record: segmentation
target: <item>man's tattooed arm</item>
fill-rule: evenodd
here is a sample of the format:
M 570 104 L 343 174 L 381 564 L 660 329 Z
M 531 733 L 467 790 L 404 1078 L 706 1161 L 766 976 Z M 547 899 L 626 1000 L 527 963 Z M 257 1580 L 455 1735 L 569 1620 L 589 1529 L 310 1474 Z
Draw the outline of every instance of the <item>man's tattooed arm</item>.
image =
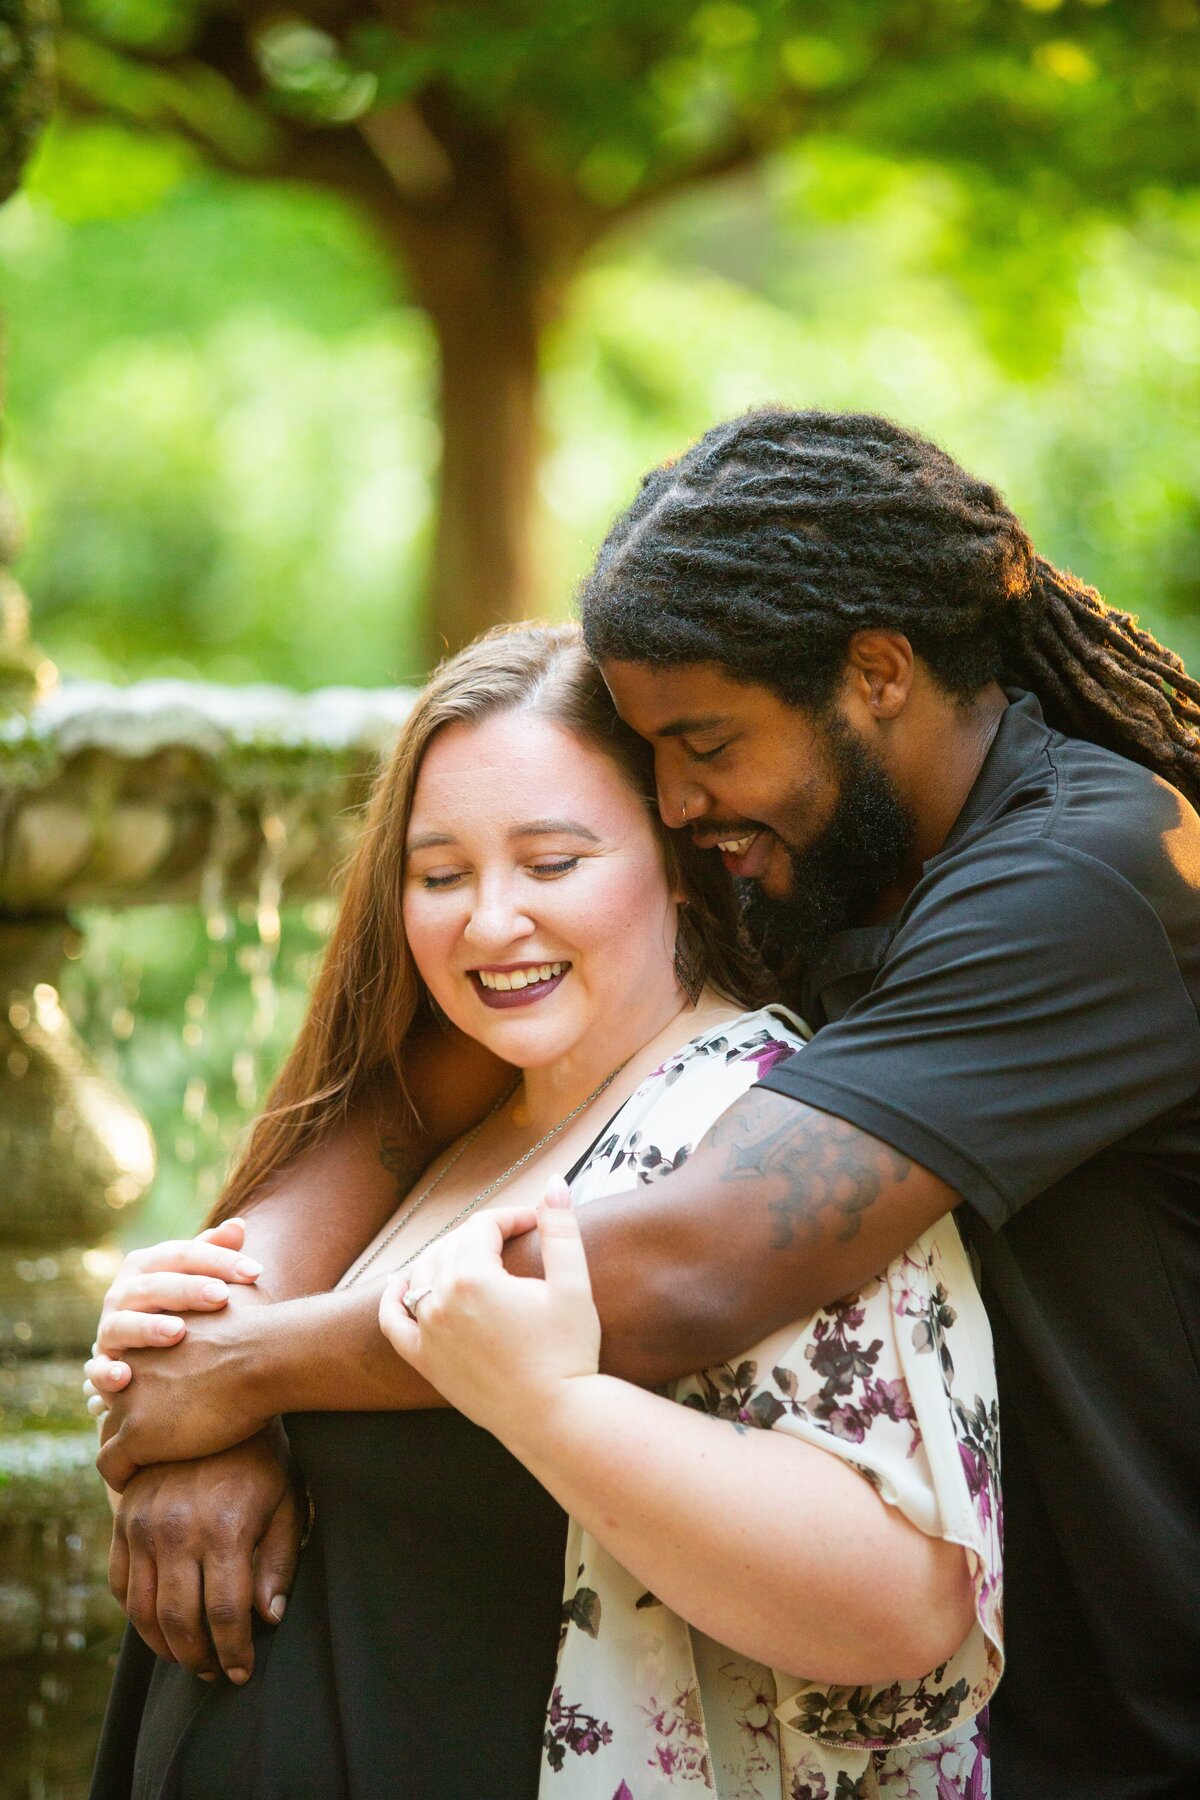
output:
M 719 1179 L 724 1183 L 741 1183 L 748 1179 L 773 1180 L 780 1191 L 766 1202 L 772 1223 L 771 1248 L 787 1250 L 799 1242 L 812 1243 L 828 1231 L 845 1244 L 859 1233 L 863 1215 L 891 1187 L 905 1182 L 914 1166 L 906 1156 L 842 1120 L 787 1101 L 788 1115 L 777 1121 L 764 1121 L 762 1104 L 753 1091 L 718 1120 L 710 1135 L 713 1150 L 726 1149 L 727 1158 Z
M 677 1171 L 632 1193 L 593 1200 L 580 1214 L 603 1331 L 603 1367 L 639 1382 L 661 1382 L 739 1355 L 762 1337 L 865 1283 L 957 1203 L 958 1196 L 943 1181 L 880 1140 L 836 1117 L 761 1088 L 754 1088 L 720 1118 Z M 536 1273 L 535 1247 L 521 1239 L 505 1257 L 516 1273 Z

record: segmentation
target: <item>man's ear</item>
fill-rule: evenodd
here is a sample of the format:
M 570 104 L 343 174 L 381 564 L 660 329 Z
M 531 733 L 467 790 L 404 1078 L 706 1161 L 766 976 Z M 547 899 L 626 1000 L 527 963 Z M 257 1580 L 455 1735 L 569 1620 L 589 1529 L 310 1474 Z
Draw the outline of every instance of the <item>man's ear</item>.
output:
M 910 642 L 904 634 L 880 629 L 870 629 L 856 632 L 851 640 L 848 654 L 849 678 L 852 693 L 877 721 L 883 722 L 897 718 L 903 710 L 912 688 L 914 676 L 914 654 Z

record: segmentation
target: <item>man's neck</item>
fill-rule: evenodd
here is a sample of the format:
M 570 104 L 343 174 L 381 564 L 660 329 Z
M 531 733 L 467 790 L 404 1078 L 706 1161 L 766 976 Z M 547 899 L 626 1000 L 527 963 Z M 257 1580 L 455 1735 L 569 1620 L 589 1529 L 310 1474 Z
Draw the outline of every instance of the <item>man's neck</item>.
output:
M 925 864 L 943 849 L 980 773 L 1009 703 L 1000 684 L 991 681 L 969 702 L 958 703 L 939 690 L 929 692 L 922 707 L 925 716 L 911 741 L 921 748 L 900 776 L 901 791 L 912 812 L 916 826 L 909 863 L 894 887 L 881 897 L 868 922 L 881 923 L 895 915 L 920 879 Z

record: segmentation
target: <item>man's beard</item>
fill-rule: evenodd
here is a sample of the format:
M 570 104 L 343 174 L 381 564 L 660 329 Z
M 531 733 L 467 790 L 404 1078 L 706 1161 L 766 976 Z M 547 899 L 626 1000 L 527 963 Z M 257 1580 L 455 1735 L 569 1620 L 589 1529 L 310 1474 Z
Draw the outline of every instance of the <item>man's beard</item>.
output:
M 737 883 L 745 928 L 771 973 L 781 980 L 794 978 L 817 959 L 835 933 L 868 922 L 883 896 L 898 883 L 908 862 L 915 836 L 916 822 L 880 761 L 869 751 L 835 713 L 826 722 L 826 744 L 839 790 L 833 813 L 822 833 L 804 851 L 795 851 L 781 838 L 792 867 L 792 891 L 782 900 L 768 896 L 756 880 Z

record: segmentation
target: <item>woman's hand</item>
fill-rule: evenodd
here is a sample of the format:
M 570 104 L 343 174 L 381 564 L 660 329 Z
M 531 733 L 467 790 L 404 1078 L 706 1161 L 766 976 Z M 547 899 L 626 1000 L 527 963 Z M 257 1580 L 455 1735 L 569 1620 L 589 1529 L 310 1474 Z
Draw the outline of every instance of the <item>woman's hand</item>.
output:
M 262 1271 L 260 1263 L 241 1254 L 245 1232 L 241 1220 L 230 1219 L 190 1240 L 172 1240 L 128 1254 L 105 1297 L 92 1357 L 86 1365 L 84 1389 L 90 1411 L 96 1416 L 108 1410 L 112 1397 L 131 1380 L 131 1368 L 122 1359 L 130 1349 L 170 1347 L 180 1342 L 187 1330 L 183 1319 L 172 1314 L 216 1311 L 227 1305 L 230 1284 L 253 1285 Z
M 562 1403 L 576 1378 L 596 1375 L 602 1328 L 593 1302 L 585 1252 L 566 1184 L 555 1177 L 540 1208 L 498 1210 L 477 1215 L 424 1255 L 408 1270 L 390 1277 L 380 1303 L 380 1325 L 393 1346 L 458 1410 L 508 1443 L 530 1417 Z M 505 1241 L 537 1226 L 545 1279 L 525 1279 L 508 1275 L 500 1258 Z M 415 1296 L 415 1320 L 403 1303 L 406 1295 Z

